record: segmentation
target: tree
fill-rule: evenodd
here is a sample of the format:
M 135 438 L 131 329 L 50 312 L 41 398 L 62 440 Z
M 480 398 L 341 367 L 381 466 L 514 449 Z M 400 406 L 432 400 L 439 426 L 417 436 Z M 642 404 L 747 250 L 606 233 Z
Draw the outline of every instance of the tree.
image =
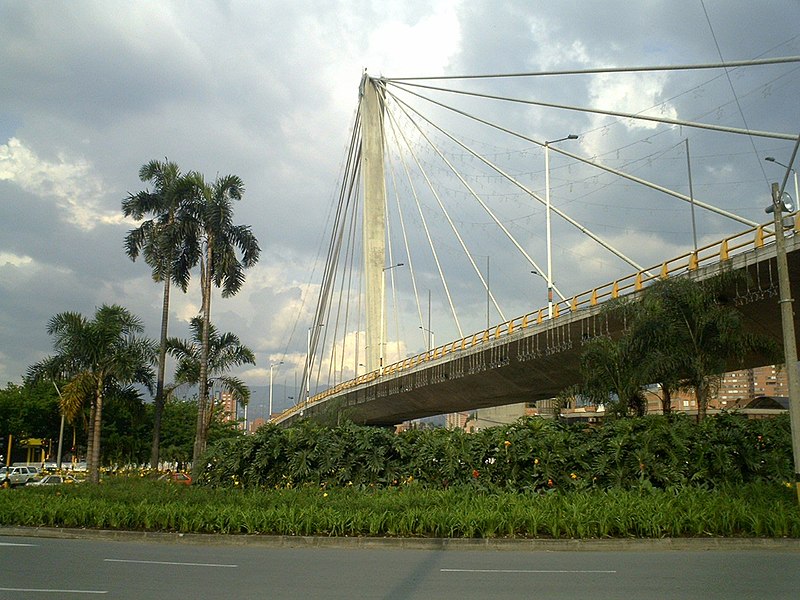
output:
M 35 384 L 19 386 L 9 382 L 5 389 L 0 390 L 0 436 L 7 438 L 10 433 L 16 439 L 21 439 L 29 437 L 51 439 L 57 439 L 59 430 L 60 417 L 57 392 L 51 382 L 40 382 Z M 0 447 L 0 454 L 5 453 L 5 448 Z
M 178 469 L 190 461 L 192 456 L 197 414 L 197 399 L 180 399 L 168 395 L 165 401 L 162 436 L 162 454 L 163 460 L 178 463 Z M 221 439 L 239 437 L 243 435 L 234 422 L 222 421 L 218 412 L 211 421 L 208 433 L 208 439 L 209 445 Z
M 249 402 L 250 390 L 241 379 L 225 374 L 233 367 L 249 364 L 255 364 L 255 356 L 251 349 L 241 343 L 240 339 L 233 333 L 219 334 L 214 326 L 209 323 L 207 329 L 207 349 L 206 389 L 210 388 L 214 382 L 218 382 L 222 390 L 231 394 L 235 403 L 244 406 Z M 170 338 L 167 343 L 169 354 L 178 360 L 175 378 L 175 383 L 180 384 L 186 383 L 194 385 L 200 384 L 203 341 L 204 323 L 202 317 L 196 317 L 191 320 L 192 340 L 183 340 L 176 338 Z M 208 404 L 203 419 L 203 438 L 207 440 L 209 428 L 214 421 L 214 402 L 213 397 Z
M 59 313 L 50 319 L 46 331 L 54 337 L 55 354 L 30 367 L 25 377 L 32 382 L 48 379 L 68 381 L 62 390 L 60 405 L 63 413 L 72 423 L 82 412 L 84 405 L 88 404 L 90 416 L 88 425 L 87 464 L 90 482 L 99 483 L 100 441 L 104 398 L 112 394 L 124 394 L 130 386 L 139 383 L 151 389 L 156 348 L 152 341 L 137 336 L 144 330 L 141 321 L 126 309 L 118 305 L 104 305 L 96 310 L 94 319 L 90 320 L 78 313 L 70 312 Z
M 180 251 L 177 257 L 181 272 L 186 272 L 200 262 L 201 309 L 202 325 L 200 348 L 198 381 L 199 385 L 198 414 L 193 459 L 195 463 L 205 449 L 208 417 L 209 343 L 212 284 L 221 289 L 223 298 L 235 295 L 244 283 L 244 269 L 254 266 L 258 261 L 260 250 L 257 240 L 248 226 L 233 224 L 233 202 L 241 199 L 244 191 L 244 186 L 239 176 L 229 175 L 218 178 L 210 185 L 206 184 L 201 175 L 194 173 L 192 177 L 194 193 L 192 202 L 179 210 L 177 220 L 180 224 Z
M 154 402 L 153 433 L 150 461 L 152 468 L 157 468 L 160 454 L 160 436 L 164 399 L 164 384 L 168 327 L 170 288 L 173 282 L 178 285 L 186 292 L 192 265 L 176 260 L 180 245 L 180 228 L 176 220 L 181 204 L 188 200 L 191 190 L 189 179 L 181 174 L 179 167 L 173 162 L 152 160 L 140 168 L 139 175 L 142 182 L 151 182 L 154 187 L 153 192 L 146 190 L 130 195 L 122 203 L 123 214 L 138 221 L 151 214 L 151 219 L 144 220 L 137 229 L 130 230 L 125 239 L 125 251 L 134 262 L 142 252 L 145 262 L 152 267 L 152 277 L 155 282 L 164 282 L 158 368 Z
M 103 425 L 101 439 L 105 464 L 127 465 L 132 464 L 138 465 L 148 461 L 150 453 L 149 439 L 152 431 L 152 415 L 147 406 L 153 407 L 153 404 L 144 402 L 139 392 L 131 387 L 123 389 L 121 394 L 110 394 L 105 398 L 103 414 Z

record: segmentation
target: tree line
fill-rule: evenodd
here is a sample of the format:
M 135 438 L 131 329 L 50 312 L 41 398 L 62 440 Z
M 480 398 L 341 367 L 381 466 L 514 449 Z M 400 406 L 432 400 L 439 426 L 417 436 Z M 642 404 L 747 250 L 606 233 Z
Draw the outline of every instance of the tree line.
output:
M 141 256 L 150 267 L 153 281 L 163 285 L 161 331 L 158 343 L 144 337 L 141 319 L 120 305 L 102 305 L 90 319 L 76 312 L 62 312 L 51 318 L 46 327 L 53 340 L 54 354 L 29 367 L 25 377 L 27 383 L 50 381 L 63 384 L 59 391 L 59 406 L 64 415 L 73 423 L 87 410 L 87 464 L 90 482 L 98 482 L 104 405 L 107 398 L 139 398 L 138 385 L 154 394 L 153 430 L 150 463 L 155 468 L 159 464 L 162 421 L 165 403 L 173 387 L 165 384 L 166 355 L 170 353 L 179 361 L 174 384 L 195 383 L 199 389 L 192 459 L 194 463 L 205 450 L 214 416 L 214 401 L 208 397 L 212 381 L 217 381 L 241 404 L 247 404 L 249 391 L 242 381 L 225 374 L 232 366 L 255 363 L 254 354 L 232 333 L 219 334 L 211 323 L 212 288 L 219 287 L 223 298 L 234 296 L 245 282 L 245 270 L 257 264 L 261 249 L 250 227 L 233 223 L 234 203 L 242 199 L 245 185 L 237 175 L 220 176 L 210 183 L 196 170 L 183 174 L 175 162 L 153 160 L 142 166 L 138 176 L 153 187 L 128 196 L 122 203 L 122 213 L 141 223 L 126 235 L 124 242 L 125 253 L 134 261 Z M 194 271 L 199 270 L 202 310 L 191 322 L 192 341 L 168 337 L 169 302 L 172 285 L 186 293 Z
M 23 385 L 8 383 L 5 389 L 0 389 L 0 452 L 9 462 L 26 459 L 26 450 L 20 447 L 19 442 L 30 438 L 42 440 L 43 444 L 33 455 L 35 462 L 41 461 L 43 450 L 47 462 L 55 462 L 57 457 L 61 417 L 58 392 L 51 382 L 43 381 L 35 384 Z M 101 441 L 103 463 L 107 465 L 141 465 L 149 463 L 154 416 L 154 404 L 146 402 L 139 396 L 120 396 L 108 394 L 104 408 Z M 161 462 L 185 464 L 191 461 L 197 412 L 197 397 L 184 398 L 182 394 L 172 394 L 164 403 L 162 415 L 160 458 Z M 72 423 L 66 423 L 63 433 L 63 447 L 62 458 L 67 469 L 72 460 L 85 456 L 87 444 L 87 431 L 88 411 L 84 410 Z M 211 422 L 208 435 L 211 444 L 223 439 L 242 436 L 238 424 L 215 417 Z M 7 453 L 10 445 L 12 452 L 11 457 Z

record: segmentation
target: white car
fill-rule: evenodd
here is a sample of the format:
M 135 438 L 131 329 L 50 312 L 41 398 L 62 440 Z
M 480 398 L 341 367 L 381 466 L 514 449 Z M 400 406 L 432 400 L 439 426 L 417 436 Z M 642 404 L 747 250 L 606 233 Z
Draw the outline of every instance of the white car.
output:
M 56 485 L 76 483 L 76 479 L 69 475 L 48 475 L 37 481 L 30 481 L 25 485 L 30 486 L 41 486 Z
M 19 485 L 24 485 L 35 478 L 38 474 L 35 469 L 27 466 L 13 466 L 0 469 L 0 485 L 8 481 L 8 485 L 12 487 Z

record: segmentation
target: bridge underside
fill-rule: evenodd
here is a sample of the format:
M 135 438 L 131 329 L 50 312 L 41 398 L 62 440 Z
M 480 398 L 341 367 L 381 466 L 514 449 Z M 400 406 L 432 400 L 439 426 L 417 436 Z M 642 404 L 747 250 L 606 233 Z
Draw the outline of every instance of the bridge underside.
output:
M 422 417 L 522 402 L 533 402 L 554 397 L 562 390 L 580 380 L 579 365 L 582 348 L 586 340 L 601 335 L 618 336 L 624 326 L 602 314 L 602 304 L 562 316 L 555 320 L 531 327 L 471 349 L 456 352 L 445 357 L 393 375 L 385 375 L 369 384 L 347 390 L 310 405 L 281 422 L 286 424 L 299 417 L 305 416 L 335 423 L 342 417 L 357 423 L 387 426 Z M 730 300 L 740 306 L 750 331 L 766 334 L 782 343 L 774 244 L 732 257 L 725 263 L 699 269 L 694 276 L 700 279 L 710 277 L 725 269 L 746 270 L 749 278 L 746 288 L 730 290 Z M 786 239 L 793 299 L 800 297 L 800 237 L 790 236 Z M 729 366 L 729 371 L 771 364 L 767 357 L 753 355 L 746 358 L 744 362 Z

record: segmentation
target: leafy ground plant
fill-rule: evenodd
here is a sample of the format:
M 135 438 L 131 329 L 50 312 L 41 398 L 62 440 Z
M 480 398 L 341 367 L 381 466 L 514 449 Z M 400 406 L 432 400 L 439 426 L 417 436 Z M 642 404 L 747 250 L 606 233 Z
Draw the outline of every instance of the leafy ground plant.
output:
M 229 534 L 483 538 L 513 537 L 526 538 L 575 538 L 725 536 L 800 537 L 800 515 L 793 492 L 785 486 L 762 482 L 706 489 L 693 486 L 660 489 L 645 485 L 637 489 L 590 489 L 571 491 L 528 492 L 488 491 L 474 484 L 435 490 L 413 483 L 400 486 L 367 488 L 307 486 L 298 488 L 238 489 L 173 486 L 149 480 L 108 476 L 100 486 L 75 486 L 45 489 L 24 488 L 0 491 L 0 526 L 59 527 Z

